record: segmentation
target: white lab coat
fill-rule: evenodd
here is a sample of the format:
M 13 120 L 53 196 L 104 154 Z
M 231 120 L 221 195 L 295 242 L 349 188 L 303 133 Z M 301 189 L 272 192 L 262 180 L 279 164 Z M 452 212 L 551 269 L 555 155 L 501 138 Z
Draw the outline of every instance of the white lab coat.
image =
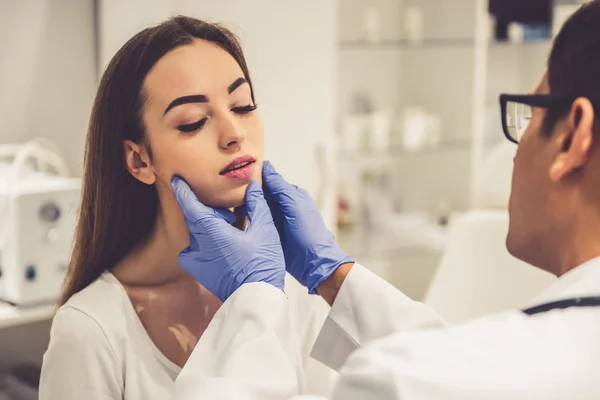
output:
M 355 265 L 344 282 L 313 350 L 313 357 L 341 372 L 333 399 L 340 400 L 392 399 L 529 400 L 600 399 L 600 308 L 573 308 L 529 316 L 519 311 L 508 312 L 479 319 L 460 326 L 447 327 L 431 309 L 408 298 L 360 265 Z M 174 400 L 219 399 L 309 399 L 295 396 L 303 382 L 296 344 L 289 328 L 286 295 L 265 283 L 243 285 L 222 307 L 199 342 L 192 356 L 177 380 Z M 533 303 L 538 304 L 569 298 L 600 295 L 600 259 L 594 259 L 580 266 L 561 277 Z

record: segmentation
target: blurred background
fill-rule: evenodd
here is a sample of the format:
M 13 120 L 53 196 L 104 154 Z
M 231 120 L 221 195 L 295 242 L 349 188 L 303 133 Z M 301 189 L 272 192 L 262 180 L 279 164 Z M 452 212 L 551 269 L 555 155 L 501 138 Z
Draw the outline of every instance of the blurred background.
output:
M 521 306 L 553 279 L 545 274 L 523 265 L 508 254 L 503 244 L 508 222 L 507 207 L 515 146 L 502 137 L 498 97 L 500 93 L 528 93 L 543 75 L 552 38 L 566 19 L 584 1 L 550 0 L 20 0 L 0 0 L 0 294 L 0 380 L 0 398 L 27 398 L 28 387 L 35 391 L 37 368 L 47 344 L 50 322 L 70 249 L 77 206 L 85 136 L 91 106 L 101 74 L 114 53 L 136 32 L 178 13 L 224 23 L 241 37 L 265 124 L 267 156 L 287 179 L 308 189 L 321 208 L 325 219 L 347 252 L 412 297 L 430 304 L 452 323 L 487 313 Z

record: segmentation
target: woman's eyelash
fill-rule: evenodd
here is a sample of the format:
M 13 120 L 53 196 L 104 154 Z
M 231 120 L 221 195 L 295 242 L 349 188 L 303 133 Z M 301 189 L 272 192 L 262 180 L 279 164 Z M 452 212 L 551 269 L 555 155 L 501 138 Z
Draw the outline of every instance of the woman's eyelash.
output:
M 257 109 L 257 105 L 255 103 L 254 105 L 250 105 L 239 107 L 233 108 L 232 111 L 239 114 L 246 114 L 256 110 Z
M 194 132 L 201 129 L 207 121 L 207 117 L 197 122 L 191 124 L 183 125 L 178 126 L 178 130 L 184 133 L 189 133 Z M 236 107 L 231 110 L 238 114 L 246 114 L 256 110 L 258 105 L 254 104 L 255 105 L 249 105 L 240 107 Z
M 204 126 L 207 121 L 207 118 L 205 118 L 195 123 L 184 125 L 179 125 L 178 130 L 184 133 L 190 133 L 196 131 L 200 129 Z

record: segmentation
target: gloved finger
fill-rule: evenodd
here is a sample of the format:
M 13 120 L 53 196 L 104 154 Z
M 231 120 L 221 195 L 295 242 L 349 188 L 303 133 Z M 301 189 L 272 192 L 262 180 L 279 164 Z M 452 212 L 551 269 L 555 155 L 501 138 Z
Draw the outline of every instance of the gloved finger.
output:
M 265 222 L 271 222 L 272 218 L 269 207 L 264 196 L 262 189 L 259 183 L 253 180 L 247 187 L 245 200 L 249 223 L 249 229 L 258 224 Z
M 236 221 L 236 215 L 230 211 L 206 206 L 199 201 L 187 183 L 179 177 L 173 177 L 171 181 L 171 185 L 176 199 L 186 219 L 187 220 L 193 223 L 198 223 L 201 219 L 209 220 L 212 218 L 216 220 L 222 221 L 229 225 Z
M 279 204 L 275 201 L 270 193 L 266 192 L 265 191 L 264 195 L 268 205 L 274 222 L 277 230 L 279 234 L 282 244 L 284 243 L 284 217 L 283 212 Z
M 269 161 L 265 161 L 263 164 L 262 176 L 263 174 L 263 183 L 266 192 L 272 195 L 274 200 L 280 203 L 288 197 L 290 197 L 295 190 L 294 186 L 288 183 L 275 169 Z
M 236 207 L 234 211 L 236 216 L 241 217 L 247 217 L 248 215 L 248 213 L 246 205 L 245 204 L 238 207 Z
M 235 222 L 237 218 L 235 213 L 231 211 L 224 209 L 219 208 L 207 207 L 214 211 L 215 215 L 222 219 L 230 225 L 234 223 Z

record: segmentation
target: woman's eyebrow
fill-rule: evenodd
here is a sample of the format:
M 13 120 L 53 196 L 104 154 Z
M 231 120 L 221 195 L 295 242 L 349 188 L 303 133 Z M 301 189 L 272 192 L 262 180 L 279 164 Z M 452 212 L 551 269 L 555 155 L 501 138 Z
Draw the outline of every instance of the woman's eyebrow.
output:
M 164 112 L 164 115 L 168 113 L 173 108 L 184 104 L 193 103 L 205 103 L 209 102 L 208 97 L 199 93 L 198 95 L 194 95 L 184 96 L 177 98 L 170 103 Z M 246 79 L 242 77 L 235 80 L 232 84 L 228 86 L 227 90 L 228 94 L 232 93 L 241 86 L 246 83 L 248 83 Z
M 180 97 L 172 101 L 166 109 L 164 113 L 164 115 L 168 112 L 173 108 L 184 104 L 193 103 L 206 103 L 209 101 L 207 97 L 208 96 L 203 95 L 199 94 L 201 95 L 192 95 Z
M 241 86 L 246 83 L 248 83 L 246 79 L 242 77 L 236 79 L 227 89 L 228 94 L 230 94 L 235 91 L 235 90 Z

